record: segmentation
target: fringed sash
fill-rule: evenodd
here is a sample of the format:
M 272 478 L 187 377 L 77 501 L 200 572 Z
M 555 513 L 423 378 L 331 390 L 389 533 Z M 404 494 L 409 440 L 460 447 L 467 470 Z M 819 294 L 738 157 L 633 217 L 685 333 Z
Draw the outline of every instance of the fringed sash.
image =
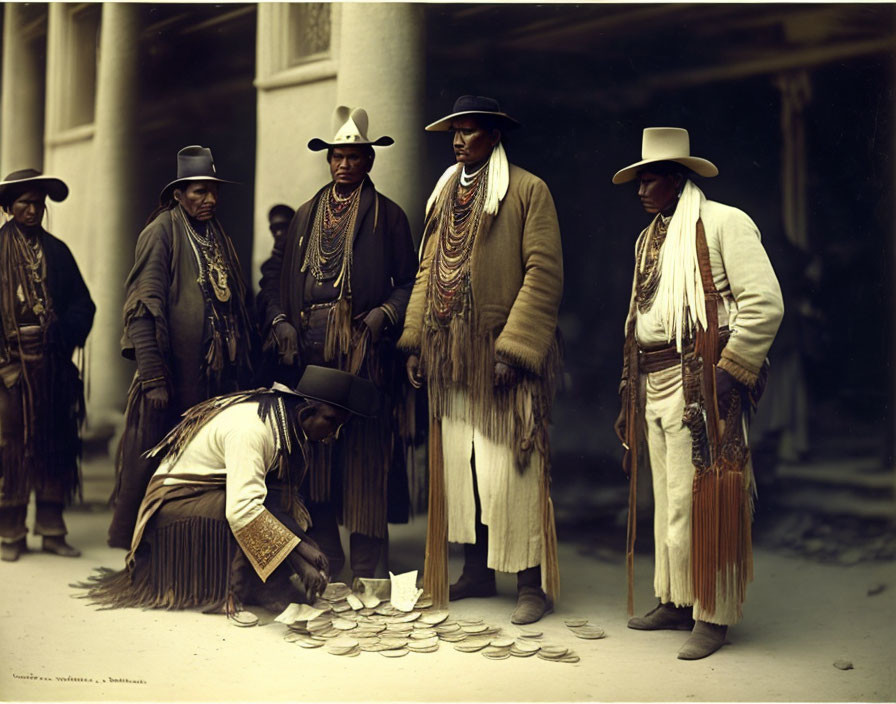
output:
M 738 610 L 745 599 L 746 586 L 753 576 L 751 532 L 752 506 L 745 469 L 748 455 L 742 424 L 742 395 L 734 389 L 726 418 L 719 417 L 716 389 L 716 368 L 721 352 L 718 321 L 718 304 L 720 295 L 714 286 L 703 222 L 697 221 L 697 254 L 706 300 L 707 328 L 697 328 L 694 355 L 702 360 L 702 397 L 709 453 L 709 466 L 697 465 L 693 488 L 691 554 L 695 598 L 707 613 L 714 613 L 717 599 L 738 604 Z M 695 448 L 694 459 L 700 461 Z

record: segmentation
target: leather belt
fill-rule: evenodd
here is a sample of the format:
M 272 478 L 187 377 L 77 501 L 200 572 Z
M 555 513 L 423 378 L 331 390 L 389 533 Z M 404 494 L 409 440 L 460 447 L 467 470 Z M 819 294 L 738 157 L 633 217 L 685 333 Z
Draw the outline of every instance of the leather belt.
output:
M 665 370 L 680 364 L 682 356 L 677 350 L 674 344 L 659 347 L 647 348 L 639 346 L 638 352 L 639 372 L 644 373 L 651 373 Z M 720 352 L 730 337 L 730 329 L 725 325 L 719 329 L 719 338 Z M 691 341 L 683 347 L 683 354 L 688 354 L 692 352 L 695 344 Z
M 639 348 L 638 352 L 639 368 L 640 373 L 650 373 L 662 371 L 680 364 L 682 355 L 678 353 L 675 345 L 669 345 L 658 348 Z M 684 354 L 693 350 L 693 342 L 683 348 Z

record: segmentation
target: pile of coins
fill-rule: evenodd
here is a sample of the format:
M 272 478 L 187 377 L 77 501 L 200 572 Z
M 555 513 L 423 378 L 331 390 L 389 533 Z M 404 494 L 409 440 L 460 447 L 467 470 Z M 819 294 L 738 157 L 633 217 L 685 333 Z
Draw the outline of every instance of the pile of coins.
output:
M 504 635 L 500 628 L 485 623 L 480 619 L 450 619 L 447 611 L 432 609 L 432 600 L 425 593 L 410 612 L 399 611 L 390 603 L 368 593 L 355 593 L 344 583 L 332 583 L 312 607 L 320 613 L 307 620 L 296 620 L 288 624 L 289 631 L 284 639 L 305 648 L 324 648 L 332 655 L 354 657 L 363 652 L 375 652 L 385 657 L 402 657 L 410 653 L 435 653 L 442 643 L 451 643 L 458 652 L 480 653 L 486 658 L 498 660 L 513 657 L 529 657 L 536 655 L 543 660 L 572 663 L 579 662 L 579 656 L 567 648 L 543 643 L 541 631 L 520 628 L 517 636 Z M 584 629 L 597 627 L 575 621 L 576 625 L 567 624 L 579 638 L 596 637 L 581 634 Z
M 578 638 L 591 640 L 604 638 L 606 635 L 603 629 L 598 626 L 591 625 L 587 619 L 566 619 L 564 622 L 572 633 Z

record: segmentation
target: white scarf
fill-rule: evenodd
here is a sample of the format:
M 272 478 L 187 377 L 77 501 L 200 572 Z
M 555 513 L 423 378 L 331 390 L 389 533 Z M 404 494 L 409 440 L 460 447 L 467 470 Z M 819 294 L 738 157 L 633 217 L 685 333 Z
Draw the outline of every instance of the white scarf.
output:
M 484 206 L 484 212 L 491 215 L 497 215 L 500 203 L 506 195 L 509 185 L 509 165 L 506 153 L 500 140 L 493 149 L 488 162 L 488 174 L 486 198 Z M 463 168 L 463 164 L 457 163 L 448 168 L 440 177 L 426 204 L 425 214 L 428 216 L 440 193 L 450 179 L 459 169 Z
M 678 352 L 682 352 L 682 343 L 685 332 L 699 323 L 702 328 L 706 329 L 706 316 L 703 284 L 696 249 L 696 226 L 702 206 L 706 199 L 704 194 L 691 180 L 687 180 L 684 186 L 675 211 L 669 224 L 666 239 L 660 255 L 660 278 L 653 306 L 670 343 L 674 338 Z M 644 263 L 643 258 L 640 265 L 643 270 Z

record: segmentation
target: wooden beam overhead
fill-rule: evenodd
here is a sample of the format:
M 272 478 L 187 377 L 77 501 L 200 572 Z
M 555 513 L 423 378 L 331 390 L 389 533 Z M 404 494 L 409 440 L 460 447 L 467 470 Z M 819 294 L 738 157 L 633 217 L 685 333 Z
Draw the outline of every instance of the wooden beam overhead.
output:
M 775 50 L 759 58 L 733 63 L 721 61 L 708 68 L 693 68 L 673 73 L 658 74 L 646 80 L 644 84 L 647 90 L 654 91 L 670 90 L 707 84 L 715 82 L 736 80 L 798 68 L 811 68 L 836 61 L 852 59 L 877 53 L 892 53 L 896 47 L 896 35 L 890 34 L 884 37 L 788 51 Z

